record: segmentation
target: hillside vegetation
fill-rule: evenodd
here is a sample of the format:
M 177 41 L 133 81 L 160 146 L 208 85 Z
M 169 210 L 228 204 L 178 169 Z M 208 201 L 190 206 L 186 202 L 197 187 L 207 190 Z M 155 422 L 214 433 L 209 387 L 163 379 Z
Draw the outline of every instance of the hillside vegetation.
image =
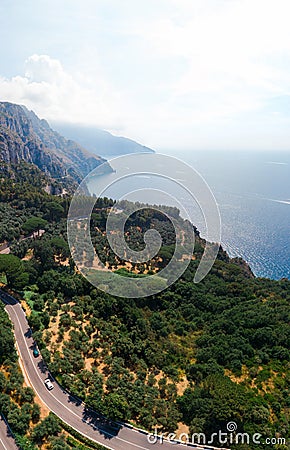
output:
M 0 269 L 6 278 L 7 288 L 18 292 L 26 301 L 29 320 L 42 353 L 54 375 L 62 385 L 84 400 L 90 406 L 114 419 L 127 420 L 147 429 L 168 432 L 185 429 L 191 432 L 203 432 L 208 436 L 219 429 L 226 430 L 227 422 L 236 421 L 239 432 L 260 433 L 265 437 L 281 436 L 289 439 L 290 335 L 290 284 L 289 280 L 274 281 L 266 279 L 256 279 L 243 261 L 230 259 L 222 249 L 209 275 L 199 285 L 192 282 L 205 244 L 196 231 L 197 243 L 195 257 L 181 278 L 160 294 L 148 298 L 128 299 L 113 297 L 94 288 L 78 273 L 71 258 L 66 240 L 66 218 L 69 199 L 52 196 L 28 187 L 21 195 L 18 186 L 23 180 L 11 185 L 12 209 L 25 211 L 11 229 L 16 240 L 11 247 L 12 255 L 0 255 Z M 151 210 L 145 210 L 128 222 L 128 242 L 134 249 L 141 246 L 143 233 L 150 227 L 156 227 L 163 232 L 165 243 L 155 261 L 149 266 L 122 266 L 124 276 L 158 270 L 171 254 L 174 237 L 168 221 Z M 120 270 L 122 262 L 115 259 L 107 247 L 103 227 L 112 201 L 105 199 L 97 202 L 92 218 L 92 235 L 96 246 L 103 249 L 103 258 L 113 270 Z M 47 222 L 44 235 L 39 238 L 17 242 L 17 238 L 28 218 L 36 215 Z M 259 446 L 243 444 L 236 449 L 274 448 L 266 445 Z M 1 208 L 9 208 L 4 197 Z M 176 211 L 168 209 L 166 213 L 176 215 Z
M 58 133 L 50 128 L 49 124 L 44 120 L 39 119 L 33 111 L 29 111 L 27 107 L 7 102 L 0 102 L 0 161 L 9 164 L 19 164 L 23 162 L 33 165 L 39 169 L 49 177 L 53 179 L 57 179 L 61 184 L 74 184 L 76 180 L 80 181 L 85 176 L 92 170 L 103 163 L 104 159 L 96 155 L 89 152 L 74 141 L 66 139 Z

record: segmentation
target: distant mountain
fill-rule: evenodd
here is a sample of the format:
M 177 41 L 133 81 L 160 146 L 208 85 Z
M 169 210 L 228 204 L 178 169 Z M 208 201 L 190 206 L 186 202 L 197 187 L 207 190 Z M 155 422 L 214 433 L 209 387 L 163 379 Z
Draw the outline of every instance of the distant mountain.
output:
M 75 181 L 79 181 L 96 167 L 106 161 L 102 158 L 89 152 L 72 140 L 68 140 L 52 129 L 49 125 L 47 121 L 39 119 L 34 112 L 30 111 L 24 106 L 19 105 L 6 102 L 0 102 L 0 161 L 13 165 L 21 163 L 23 161 L 36 166 L 47 175 L 55 179 L 66 179 Z
M 84 126 L 72 124 L 58 123 L 53 123 L 54 128 L 64 136 L 69 139 L 72 139 L 78 142 L 91 152 L 107 157 L 112 156 L 118 156 L 126 154 L 146 152 L 147 153 L 153 153 L 155 151 L 128 138 L 115 136 L 108 132 L 92 126 Z

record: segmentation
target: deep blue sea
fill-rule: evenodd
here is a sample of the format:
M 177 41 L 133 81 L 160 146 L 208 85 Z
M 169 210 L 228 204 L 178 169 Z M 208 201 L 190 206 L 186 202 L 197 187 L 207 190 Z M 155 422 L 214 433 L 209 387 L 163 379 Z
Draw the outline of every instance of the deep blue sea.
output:
M 222 226 L 222 246 L 232 256 L 239 256 L 248 262 L 256 276 L 278 279 L 285 277 L 290 278 L 290 152 L 257 152 L 185 151 L 165 151 L 167 155 L 174 156 L 189 164 L 200 173 L 209 185 L 217 201 L 220 210 Z M 202 236 L 206 237 L 204 221 L 196 205 L 191 204 L 186 206 L 193 211 L 194 223 L 200 231 Z M 134 187 L 132 181 L 128 179 L 128 190 Z M 95 190 L 90 186 L 91 192 Z
M 258 276 L 279 279 L 283 277 L 290 278 L 290 153 L 284 152 L 192 152 L 177 152 L 165 152 L 177 157 L 192 166 L 201 173 L 210 186 L 215 196 L 220 209 L 222 225 L 222 244 L 231 256 L 241 256 L 249 263 L 254 273 Z

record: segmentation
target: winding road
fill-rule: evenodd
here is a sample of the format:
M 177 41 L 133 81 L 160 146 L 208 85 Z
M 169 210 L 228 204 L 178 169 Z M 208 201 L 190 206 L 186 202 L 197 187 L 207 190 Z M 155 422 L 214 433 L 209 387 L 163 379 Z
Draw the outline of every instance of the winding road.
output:
M 149 442 L 147 433 L 134 428 L 130 425 L 126 424 L 117 425 L 87 408 L 85 404 L 71 395 L 65 390 L 53 379 L 54 389 L 50 391 L 44 386 L 44 380 L 50 375 L 40 354 L 36 359 L 33 355 L 33 351 L 34 343 L 31 331 L 28 324 L 26 316 L 19 302 L 14 298 L 0 290 L 0 298 L 6 304 L 5 308 L 13 324 L 16 344 L 19 356 L 20 364 L 26 378 L 43 404 L 64 422 L 85 437 L 112 450 L 167 450 L 191 448 L 213 450 L 215 447 L 189 444 L 189 446 L 175 441 L 170 442 L 167 440 L 162 441 L 159 439 L 154 443 Z M 11 443 L 9 444 L 7 440 L 3 448 L 15 450 Z

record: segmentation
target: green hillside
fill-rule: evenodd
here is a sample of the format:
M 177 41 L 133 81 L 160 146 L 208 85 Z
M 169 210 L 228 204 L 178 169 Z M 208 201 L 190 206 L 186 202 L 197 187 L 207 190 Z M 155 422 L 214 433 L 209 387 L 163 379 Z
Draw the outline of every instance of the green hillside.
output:
M 209 275 L 198 285 L 192 281 L 205 244 L 196 231 L 197 251 L 188 268 L 180 279 L 160 294 L 148 298 L 129 299 L 113 297 L 93 287 L 78 273 L 70 256 L 66 238 L 66 218 L 69 200 L 37 191 L 19 179 L 9 186 L 4 180 L 6 194 L 0 206 L 8 218 L 12 208 L 25 211 L 13 225 L 10 220 L 11 235 L 16 239 L 11 245 L 11 252 L 16 258 L 11 262 L 11 255 L 0 255 L 0 270 L 6 277 L 9 288 L 18 292 L 26 301 L 35 338 L 50 369 L 60 383 L 85 401 L 88 405 L 114 419 L 125 420 L 152 431 L 156 426 L 159 432 L 201 432 L 208 436 L 219 430 L 225 431 L 229 422 L 236 422 L 239 432 L 260 433 L 263 437 L 290 438 L 289 416 L 290 356 L 290 284 L 289 280 L 275 281 L 255 278 L 244 261 L 231 259 L 221 250 Z M 143 233 L 152 226 L 162 230 L 166 244 L 160 250 L 162 258 L 154 260 L 150 267 L 131 266 L 120 271 L 124 276 L 145 274 L 158 269 L 170 254 L 170 246 L 175 244 L 169 222 L 149 209 L 132 218 L 128 225 L 128 241 L 135 249 L 141 246 Z M 92 234 L 95 245 L 104 248 L 103 257 L 113 270 L 120 270 L 122 263 L 110 254 L 103 231 L 105 220 L 112 202 L 107 198 L 96 203 L 92 221 Z M 26 219 L 37 216 L 46 221 L 42 237 L 17 242 Z M 252 444 L 231 445 L 238 449 L 271 449 L 273 445 Z M 10 189 L 12 204 L 7 206 L 7 189 Z M 176 211 L 167 207 L 167 213 L 176 215 Z M 26 188 L 20 196 L 20 184 Z M 277 444 L 274 448 L 287 448 Z

